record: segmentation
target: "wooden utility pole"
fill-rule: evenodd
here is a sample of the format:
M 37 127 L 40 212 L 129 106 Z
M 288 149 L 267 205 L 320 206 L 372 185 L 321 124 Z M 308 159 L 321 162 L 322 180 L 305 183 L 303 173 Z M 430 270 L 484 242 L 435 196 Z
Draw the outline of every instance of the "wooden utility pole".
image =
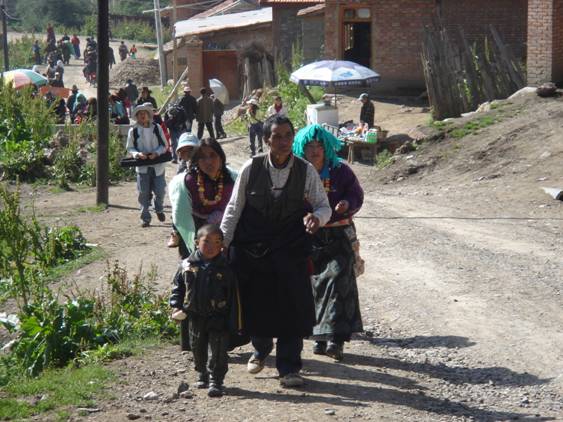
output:
M 177 0 L 172 0 L 172 5 L 173 9 L 172 14 L 172 28 L 173 52 L 173 79 L 175 85 L 177 81 L 177 42 L 176 37 L 175 26 L 177 22 Z
M 166 84 L 166 67 L 164 59 L 163 43 L 162 36 L 161 22 L 160 11 L 160 0 L 154 0 L 155 27 L 157 39 L 158 48 L 159 64 L 161 87 L 162 89 Z
M 108 109 L 109 77 L 109 0 L 98 0 L 98 21 L 97 25 L 98 47 L 97 90 L 97 151 L 96 174 L 96 186 L 97 192 L 96 201 L 98 205 L 108 205 L 109 201 L 109 113 Z
M 9 71 L 8 36 L 7 25 L 6 4 L 6 0 L 0 0 L 0 12 L 2 16 L 3 43 L 4 63 L 4 67 L 5 71 Z

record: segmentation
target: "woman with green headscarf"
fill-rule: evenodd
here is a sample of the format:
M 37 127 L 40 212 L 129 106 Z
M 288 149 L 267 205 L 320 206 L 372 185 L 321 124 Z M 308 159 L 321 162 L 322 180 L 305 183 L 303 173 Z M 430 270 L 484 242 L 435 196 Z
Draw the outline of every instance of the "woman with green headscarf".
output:
M 316 325 L 313 331 L 313 338 L 316 342 L 312 351 L 316 354 L 325 354 L 339 361 L 344 357 L 344 342 L 350 341 L 352 333 L 363 331 L 359 304 L 355 270 L 357 262 L 353 244 L 357 242 L 352 217 L 361 208 L 363 201 L 363 191 L 357 178 L 349 166 L 342 162 L 337 155 L 342 146 L 340 141 L 320 125 L 308 125 L 296 134 L 293 146 L 294 154 L 309 161 L 318 171 L 325 187 L 332 211 L 331 220 L 314 235 L 312 256 L 314 264 L 312 281 L 316 310 Z

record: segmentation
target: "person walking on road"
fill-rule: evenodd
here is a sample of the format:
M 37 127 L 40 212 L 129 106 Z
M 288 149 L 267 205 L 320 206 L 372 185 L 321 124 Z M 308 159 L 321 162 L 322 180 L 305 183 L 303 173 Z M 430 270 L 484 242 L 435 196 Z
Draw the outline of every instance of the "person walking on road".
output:
M 196 116 L 198 107 L 196 98 L 191 95 L 191 89 L 189 86 L 185 86 L 183 92 L 184 90 L 184 95 L 181 99 L 179 104 L 183 107 L 185 113 L 186 121 L 186 129 L 188 132 L 192 132 L 193 121 Z
M 277 338 L 276 351 L 276 364 L 281 386 L 286 388 L 302 386 L 305 381 L 301 378 L 303 338 L 311 335 L 315 324 L 314 302 L 310 277 L 311 234 L 313 234 L 330 219 L 331 211 L 326 193 L 317 171 L 311 164 L 292 154 L 294 130 L 291 120 L 275 115 L 264 123 L 264 138 L 271 149 L 269 153 L 257 156 L 244 163 L 221 224 L 224 235 L 224 244 L 233 260 L 233 267 L 240 283 L 245 329 L 251 338 L 255 350 L 247 364 L 247 371 L 253 375 L 262 371 L 266 359 L 273 349 L 273 337 Z M 306 202 L 310 208 L 308 213 Z
M 76 34 L 73 34 L 73 36 L 71 40 L 71 43 L 74 49 L 74 54 L 76 59 L 79 59 L 80 57 L 80 40 Z
M 134 104 L 136 104 L 139 94 L 137 86 L 134 84 L 132 79 L 128 79 L 126 82 L 125 91 L 130 105 L 128 109 L 128 112 L 131 117 L 132 114 L 132 108 Z
M 243 117 L 247 120 L 248 125 L 249 139 L 251 153 L 251 157 L 255 156 L 257 152 L 256 149 L 256 141 L 258 141 L 258 153 L 262 153 L 263 149 L 263 123 L 259 116 L 259 102 L 253 98 L 248 101 L 248 108 L 246 113 Z
M 139 98 L 137 100 L 137 105 L 141 105 L 145 103 L 151 103 L 154 109 L 157 109 L 157 103 L 155 99 L 151 95 L 152 91 L 146 86 L 143 86 L 141 90 L 141 94 Z
M 123 61 L 127 58 L 128 52 L 129 51 L 127 46 L 125 44 L 122 40 L 118 49 L 119 57 L 120 55 L 120 60 Z
M 213 100 L 213 108 L 214 118 L 215 130 L 217 137 L 217 139 L 222 138 L 226 138 L 227 136 L 223 128 L 222 121 L 222 117 L 224 113 L 224 106 L 222 102 L 213 94 L 209 97 Z
M 201 96 L 197 99 L 197 114 L 196 114 L 198 125 L 197 137 L 201 140 L 204 132 L 204 127 L 207 128 L 209 134 L 211 138 L 215 139 L 215 136 L 213 126 L 213 100 L 210 98 L 208 90 L 205 88 L 201 88 L 200 92 Z
M 108 59 L 109 69 L 112 69 L 112 66 L 117 63 L 116 62 L 113 48 L 109 47 L 108 48 Z

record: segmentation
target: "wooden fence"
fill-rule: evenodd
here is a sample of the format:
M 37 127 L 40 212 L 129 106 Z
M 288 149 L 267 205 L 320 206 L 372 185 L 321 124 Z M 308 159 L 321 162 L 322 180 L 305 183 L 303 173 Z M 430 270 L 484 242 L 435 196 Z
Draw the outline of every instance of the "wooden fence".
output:
M 429 100 L 433 110 L 433 117 L 440 120 L 449 117 L 457 117 L 466 112 L 475 110 L 479 105 L 487 101 L 506 98 L 519 89 L 525 86 L 525 75 L 521 65 L 506 47 L 497 31 L 491 25 L 488 35 L 470 45 L 461 27 L 456 33 L 446 30 L 443 26 L 435 25 L 425 29 L 423 44 L 422 59 Z

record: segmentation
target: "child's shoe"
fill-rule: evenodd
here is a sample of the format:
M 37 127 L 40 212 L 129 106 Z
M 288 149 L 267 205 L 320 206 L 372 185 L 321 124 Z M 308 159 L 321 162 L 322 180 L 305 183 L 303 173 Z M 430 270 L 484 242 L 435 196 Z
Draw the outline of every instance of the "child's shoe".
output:
M 326 355 L 333 358 L 334 360 L 338 361 L 342 361 L 344 357 L 343 350 L 343 344 L 336 343 L 332 342 L 329 342 L 326 351 Z
M 326 351 L 327 345 L 325 341 L 317 341 L 314 343 L 313 350 L 313 354 L 318 355 L 325 355 L 326 353 Z

